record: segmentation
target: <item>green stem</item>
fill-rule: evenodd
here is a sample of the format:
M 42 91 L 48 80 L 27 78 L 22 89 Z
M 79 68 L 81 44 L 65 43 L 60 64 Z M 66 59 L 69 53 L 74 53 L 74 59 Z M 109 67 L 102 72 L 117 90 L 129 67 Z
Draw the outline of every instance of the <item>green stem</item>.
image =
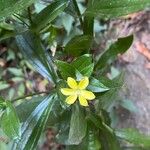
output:
M 31 10 L 29 6 L 28 9 L 28 15 L 31 26 L 33 23 L 31 15 L 32 16 L 31 14 Z
M 76 11 L 79 18 L 80 23 L 82 28 L 83 28 L 83 22 L 79 8 L 77 3 L 76 0 L 72 0 Z
M 17 99 L 10 100 L 13 102 L 15 102 L 19 100 L 24 99 L 28 97 L 34 96 L 35 95 L 46 94 L 50 93 L 47 91 L 43 91 L 45 92 L 34 93 L 24 96 L 16 98 Z

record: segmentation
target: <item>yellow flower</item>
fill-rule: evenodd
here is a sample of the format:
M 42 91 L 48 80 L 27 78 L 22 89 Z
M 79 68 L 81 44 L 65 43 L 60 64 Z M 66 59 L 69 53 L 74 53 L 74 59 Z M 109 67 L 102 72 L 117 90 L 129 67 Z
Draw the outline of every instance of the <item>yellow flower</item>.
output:
M 70 88 L 61 88 L 61 93 L 66 96 L 69 96 L 66 99 L 66 103 L 69 104 L 73 104 L 77 99 L 78 97 L 80 104 L 80 105 L 84 106 L 88 106 L 88 104 L 87 100 L 91 100 L 95 99 L 95 96 L 91 91 L 85 90 L 89 83 L 89 81 L 88 77 L 84 77 L 78 84 L 73 78 L 69 77 L 67 79 L 67 83 Z

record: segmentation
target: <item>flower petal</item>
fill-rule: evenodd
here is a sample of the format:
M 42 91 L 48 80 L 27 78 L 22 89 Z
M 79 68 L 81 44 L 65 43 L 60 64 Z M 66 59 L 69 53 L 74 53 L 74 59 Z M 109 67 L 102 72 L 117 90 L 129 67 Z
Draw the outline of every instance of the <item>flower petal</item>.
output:
M 61 88 L 61 93 L 64 95 L 69 96 L 67 95 L 72 95 L 76 92 L 72 89 L 66 88 Z
M 96 98 L 95 97 L 94 93 L 90 92 L 92 91 L 82 90 L 81 92 L 81 96 L 88 100 L 92 100 Z
M 88 102 L 87 101 L 83 96 L 79 96 L 79 99 L 80 105 L 84 106 L 88 106 Z
M 89 82 L 89 81 L 88 77 L 84 77 L 79 83 L 78 88 L 80 89 L 84 89 L 88 86 Z
M 72 95 L 68 97 L 67 97 L 65 102 L 68 104 L 72 104 L 76 101 L 77 97 L 77 95 Z
M 75 89 L 77 88 L 77 83 L 73 78 L 69 77 L 67 79 L 67 83 L 70 88 Z

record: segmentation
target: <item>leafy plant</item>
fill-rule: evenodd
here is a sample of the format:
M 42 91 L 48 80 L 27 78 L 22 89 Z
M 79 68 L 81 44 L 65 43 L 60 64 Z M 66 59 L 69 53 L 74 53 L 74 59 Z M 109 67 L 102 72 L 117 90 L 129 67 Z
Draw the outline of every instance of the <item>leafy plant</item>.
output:
M 35 149 L 42 133 L 47 127 L 56 128 L 57 132 L 56 138 L 58 142 L 64 145 L 66 149 L 70 150 L 74 149 L 97 150 L 121 150 L 121 144 L 120 140 L 127 141 L 139 147 L 150 148 L 150 138 L 142 135 L 133 129 L 116 129 L 111 126 L 112 110 L 119 98 L 117 93 L 123 85 L 123 75 L 122 73 L 111 80 L 107 78 L 105 73 L 112 62 L 116 59 L 118 54 L 122 54 L 131 46 L 133 39 L 132 35 L 119 39 L 110 46 L 107 50 L 95 57 L 93 51 L 95 39 L 94 26 L 94 20 L 100 19 L 108 19 L 129 14 L 143 9 L 150 5 L 149 0 L 140 1 L 138 0 L 131 1 L 121 0 L 92 0 L 87 1 L 65 0 L 54 0 L 47 3 L 39 13 L 34 4 L 30 5 L 34 0 L 27 0 L 13 1 L 0 1 L 0 17 L 3 25 L 0 26 L 1 40 L 12 37 L 14 38 L 19 49 L 35 70 L 39 72 L 42 76 L 48 80 L 52 87 L 43 97 L 35 93 L 11 101 L 0 98 L 1 120 L 1 127 L 8 137 L 13 140 L 12 149 L 17 150 Z M 9 68 L 8 71 L 17 76 L 23 76 L 21 69 Z M 65 19 L 69 24 L 62 22 L 62 16 L 71 16 L 72 21 Z M 122 106 L 129 109 L 133 108 L 128 108 L 129 102 L 122 101 Z M 7 83 L 3 83 L 3 89 L 8 87 Z M 31 100 L 27 101 L 28 96 L 31 96 Z

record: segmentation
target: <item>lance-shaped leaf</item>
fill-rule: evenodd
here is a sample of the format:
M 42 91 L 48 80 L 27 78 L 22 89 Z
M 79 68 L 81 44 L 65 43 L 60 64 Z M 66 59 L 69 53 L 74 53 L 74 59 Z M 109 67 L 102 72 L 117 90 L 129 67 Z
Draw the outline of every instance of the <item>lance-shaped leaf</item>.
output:
M 53 65 L 52 59 L 49 53 L 47 52 L 46 51 L 40 41 L 40 40 L 37 35 L 34 34 L 29 31 L 21 35 L 17 35 L 16 37 L 16 41 L 19 48 L 23 54 L 29 61 L 36 70 L 42 75 L 50 81 L 54 83 L 56 82 L 56 74 Z
M 75 77 L 78 72 L 83 76 L 87 76 L 89 77 L 92 73 L 93 72 L 94 64 L 92 63 L 92 59 L 91 55 L 86 54 L 84 55 L 83 55 L 77 58 L 71 63 L 70 64 L 66 62 L 60 61 L 59 60 L 57 61 L 56 62 L 58 68 L 61 74 L 64 79 L 67 79 L 67 77 Z
M 107 125 L 103 122 L 99 116 L 91 113 L 88 117 L 88 118 L 96 127 L 97 128 L 100 130 L 99 132 L 101 143 L 101 149 L 106 150 L 120 150 L 120 146 L 118 142 L 117 138 L 113 130 L 114 129 L 112 129 Z
M 23 123 L 21 133 L 21 137 L 13 147 L 13 149 L 17 149 L 21 150 L 28 149 L 34 149 L 37 144 L 39 138 L 44 128 L 49 116 L 53 109 L 55 105 L 56 99 L 55 94 L 53 93 L 50 95 L 49 95 L 42 100 L 42 101 L 35 109 L 27 119 L 26 122 Z
M 85 137 L 87 129 L 87 122 L 86 122 L 84 109 L 79 106 L 77 104 L 72 107 L 72 114 L 71 111 L 65 111 L 61 118 L 60 126 L 59 131 L 56 137 L 57 137 L 58 142 L 67 145 L 77 145 L 81 143 L 83 138 Z
M 20 131 L 21 128 L 19 119 L 13 106 L 10 101 L 5 101 L 6 105 L 6 108 L 2 116 L 1 121 L 1 126 L 3 130 L 8 137 L 12 139 L 15 139 L 20 138 L 20 133 L 21 129 Z
M 147 136 L 139 132 L 138 130 L 130 128 L 126 128 L 128 129 L 119 129 L 115 131 L 115 133 L 120 139 L 125 140 L 136 145 L 150 148 L 150 136 Z
M 89 76 L 87 77 L 91 76 L 92 72 L 93 72 L 94 64 L 92 62 L 92 56 L 88 54 L 84 54 L 86 55 L 83 55 L 79 57 L 71 63 L 72 66 L 84 76 Z
M 95 17 L 108 18 L 112 18 L 121 16 L 136 12 L 144 9 L 149 6 L 150 6 L 150 1 L 148 0 L 117 0 L 91 0 L 92 2 L 87 9 L 85 13 L 87 15 L 93 16 Z
M 111 45 L 108 50 L 104 51 L 101 55 L 95 67 L 97 69 L 101 69 L 107 65 L 109 62 L 109 64 L 113 62 L 117 56 L 118 54 L 122 54 L 126 51 L 128 50 L 131 45 L 133 41 L 133 36 L 129 36 L 127 37 L 118 39 L 118 41 Z
M 75 68 L 72 67 L 71 64 L 70 64 L 66 62 L 57 60 L 56 63 L 57 66 L 60 72 L 62 77 L 65 79 L 67 79 L 67 77 L 75 77 Z
M 92 40 L 91 36 L 87 35 L 79 35 L 74 37 L 67 43 L 67 45 L 65 47 L 65 52 L 66 52 L 70 55 L 75 56 L 79 56 L 83 54 L 87 53 L 91 45 Z
M 68 0 L 57 0 L 53 2 L 44 9 L 38 14 L 36 16 L 34 19 L 33 23 L 34 21 L 34 23 L 32 27 L 32 29 L 38 31 L 44 27 L 46 26 L 46 24 L 54 20 L 58 15 L 62 13 L 65 8 L 66 8 L 68 4 Z
M 83 141 L 81 140 L 85 137 L 87 128 L 87 123 L 85 119 L 85 116 L 83 108 L 82 109 L 79 105 L 75 105 L 72 109 L 72 114 L 70 124 L 69 134 L 68 139 L 68 143 L 71 145 L 77 145 Z
M 28 96 L 27 99 L 24 98 L 22 103 L 17 106 L 16 107 L 16 111 L 20 120 L 20 122 L 25 122 L 26 120 L 34 110 L 42 101 L 42 100 L 46 98 L 47 95 L 36 95 L 32 97 L 29 100 Z M 47 126 L 49 126 L 53 125 L 57 122 L 58 122 L 60 114 L 61 114 L 62 109 L 60 103 L 60 101 L 56 100 L 55 105 L 54 109 L 53 107 L 53 111 L 52 113 L 49 117 L 48 119 Z
M 109 88 L 109 91 L 107 91 L 99 96 L 100 97 L 96 97 L 99 99 L 97 106 L 97 111 L 101 110 L 102 109 L 103 109 L 109 112 L 114 105 L 117 100 L 120 100 L 120 97 L 118 95 L 119 90 L 122 88 L 124 79 L 124 75 L 122 72 L 121 74 L 112 80 L 106 79 L 108 78 L 104 79 L 102 78 L 100 79 L 101 83 L 102 83 Z
M 10 15 L 18 12 L 23 10 L 29 6 L 35 1 L 37 0 L 1 0 L 0 3 L 0 20 L 4 18 L 2 17 L 6 17 Z
M 86 88 L 89 90 L 93 92 L 104 92 L 109 90 L 109 88 L 107 87 L 97 79 L 93 77 L 92 77 L 90 81 L 90 83 L 88 87 Z

